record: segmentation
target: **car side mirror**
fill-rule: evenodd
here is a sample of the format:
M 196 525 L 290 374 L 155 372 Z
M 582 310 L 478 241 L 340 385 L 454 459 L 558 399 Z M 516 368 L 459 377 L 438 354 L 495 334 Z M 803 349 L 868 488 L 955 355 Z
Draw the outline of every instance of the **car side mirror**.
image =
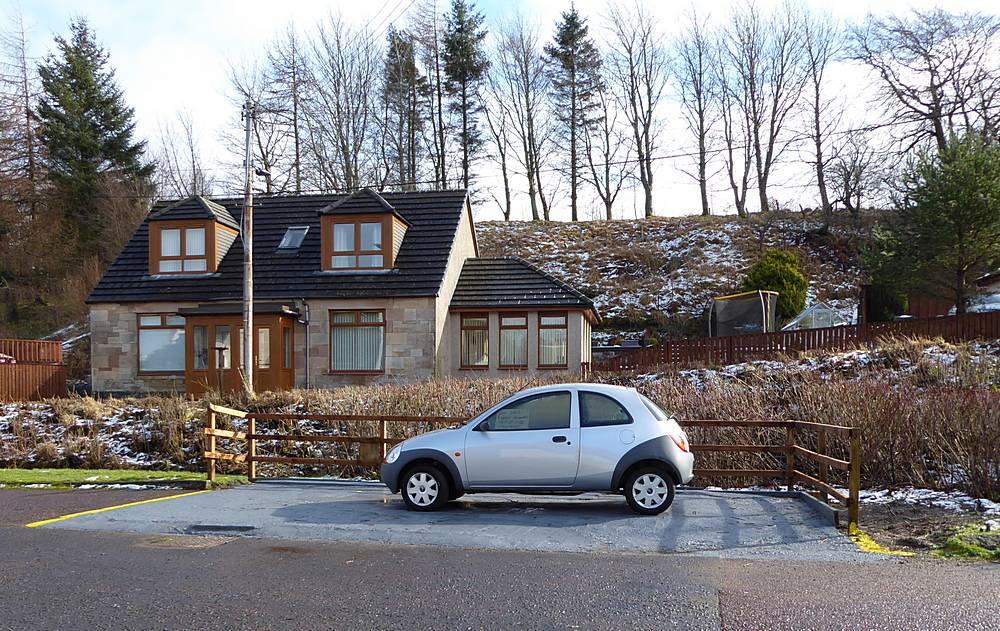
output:
M 490 429 L 489 421 L 485 421 L 481 423 L 476 427 L 476 431 L 489 431 Z

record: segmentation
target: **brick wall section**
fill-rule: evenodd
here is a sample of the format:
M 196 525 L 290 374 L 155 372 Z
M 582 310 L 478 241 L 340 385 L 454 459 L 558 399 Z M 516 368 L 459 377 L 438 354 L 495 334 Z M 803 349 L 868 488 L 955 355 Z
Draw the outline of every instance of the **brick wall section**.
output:
M 91 378 L 92 388 L 95 393 L 104 392 L 110 393 L 127 392 L 185 392 L 183 373 L 171 376 L 155 375 L 139 375 L 138 370 L 138 313 L 175 313 L 179 308 L 196 306 L 194 303 L 136 303 L 132 304 L 93 304 L 90 311 L 91 347 Z

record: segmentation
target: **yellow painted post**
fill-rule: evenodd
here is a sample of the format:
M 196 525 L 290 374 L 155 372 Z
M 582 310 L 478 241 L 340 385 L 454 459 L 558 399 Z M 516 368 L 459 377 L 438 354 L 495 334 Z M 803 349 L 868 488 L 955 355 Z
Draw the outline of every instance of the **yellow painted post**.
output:
M 211 454 L 207 461 L 207 478 L 209 483 L 214 483 L 216 478 L 216 462 L 214 458 L 214 453 L 216 449 L 216 438 L 214 434 L 216 427 L 216 413 L 209 407 L 209 426 L 210 432 L 206 437 L 206 453 Z
M 256 478 L 256 462 L 254 459 L 256 455 L 256 419 L 252 414 L 248 416 L 247 433 L 247 439 L 248 443 L 247 450 L 247 474 L 248 478 L 252 483 Z
M 388 421 L 382 420 L 380 424 L 381 425 L 380 432 L 381 446 L 380 444 L 381 454 L 382 460 L 384 460 L 388 452 L 386 440 L 388 436 Z
M 849 524 L 856 528 L 859 518 L 860 471 L 861 465 L 861 431 L 859 427 L 855 427 L 850 429 L 850 459 L 849 482 L 849 495 L 848 516 Z
M 795 428 L 790 421 L 786 428 L 786 452 L 785 475 L 786 486 L 788 491 L 792 491 L 794 483 L 795 459 L 794 453 L 795 441 Z

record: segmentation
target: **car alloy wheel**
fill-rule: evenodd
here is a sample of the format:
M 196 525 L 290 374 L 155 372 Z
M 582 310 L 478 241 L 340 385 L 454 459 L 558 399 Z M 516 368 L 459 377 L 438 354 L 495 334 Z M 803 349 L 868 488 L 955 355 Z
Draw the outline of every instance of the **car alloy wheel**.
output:
M 669 491 L 666 483 L 660 475 L 653 473 L 646 473 L 636 479 L 632 486 L 632 490 L 633 496 L 638 503 L 645 508 L 649 509 L 653 509 L 657 508 L 666 501 Z
M 440 489 L 437 480 L 427 472 L 422 471 L 418 471 L 409 477 L 407 483 L 406 492 L 409 498 L 416 506 L 423 507 L 430 507 L 438 497 L 440 493 Z

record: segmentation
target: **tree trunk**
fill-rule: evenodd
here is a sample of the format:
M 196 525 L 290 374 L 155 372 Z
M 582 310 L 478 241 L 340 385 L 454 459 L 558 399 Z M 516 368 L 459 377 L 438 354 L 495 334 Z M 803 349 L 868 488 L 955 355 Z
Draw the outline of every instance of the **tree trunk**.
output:
M 962 315 L 966 314 L 966 272 L 963 268 L 956 271 L 955 302 L 956 315 Z

